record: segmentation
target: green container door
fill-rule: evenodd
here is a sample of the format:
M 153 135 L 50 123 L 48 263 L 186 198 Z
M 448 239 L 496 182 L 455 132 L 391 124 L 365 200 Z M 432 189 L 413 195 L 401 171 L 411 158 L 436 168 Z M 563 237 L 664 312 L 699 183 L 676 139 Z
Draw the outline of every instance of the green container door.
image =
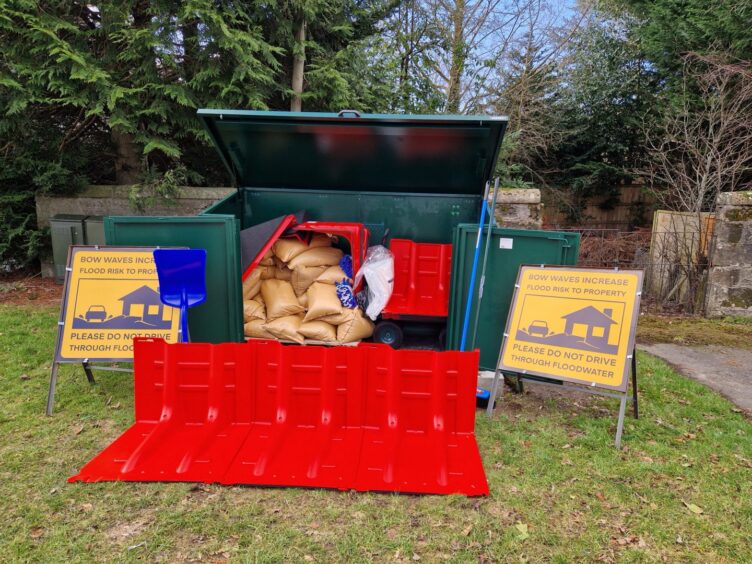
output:
M 227 342 L 239 342 L 243 340 L 243 320 L 239 244 L 239 222 L 235 216 L 210 214 L 190 217 L 106 217 L 105 222 L 106 243 L 110 245 L 202 248 L 207 251 L 207 271 L 206 275 L 207 299 L 203 304 L 189 310 L 189 324 L 192 341 L 216 343 Z
M 576 265 L 579 247 L 580 233 L 520 230 L 501 228 L 493 228 L 485 279 L 484 292 L 476 336 L 475 347 L 480 349 L 480 368 L 494 371 L 520 264 Z M 448 349 L 459 350 L 478 229 L 477 225 L 463 224 L 455 229 L 453 240 L 452 269 L 447 341 Z M 485 247 L 486 229 L 483 234 L 472 306 L 474 311 L 477 300 L 477 292 Z M 471 315 L 467 342 L 469 347 L 474 319 Z
M 87 216 L 84 222 L 85 238 L 85 244 L 90 245 L 105 245 L 106 240 L 104 230 L 104 216 Z
M 85 240 L 84 221 L 86 216 L 69 214 L 60 214 L 53 216 L 50 220 L 50 225 L 52 244 L 55 279 L 56 283 L 63 283 L 65 278 L 65 269 L 67 265 L 68 249 L 70 245 L 81 245 L 85 244 Z

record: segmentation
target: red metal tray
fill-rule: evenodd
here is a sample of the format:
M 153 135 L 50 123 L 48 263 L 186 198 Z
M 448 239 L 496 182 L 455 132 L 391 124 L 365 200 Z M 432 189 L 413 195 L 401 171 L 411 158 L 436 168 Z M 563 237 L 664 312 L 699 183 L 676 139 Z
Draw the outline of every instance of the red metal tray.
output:
M 419 243 L 404 239 L 392 239 L 389 246 L 394 256 L 394 287 L 392 295 L 381 316 L 386 319 L 407 316 L 447 317 L 448 312 L 452 246 L 448 244 Z
M 386 345 L 364 344 L 354 347 L 285 346 L 276 341 L 253 340 L 246 343 L 208 344 L 169 344 L 157 339 L 134 339 L 135 400 L 135 424 L 68 481 L 190 481 L 285 486 L 299 486 L 420 493 L 488 495 L 488 488 L 474 433 L 475 397 L 479 352 L 395 350 Z

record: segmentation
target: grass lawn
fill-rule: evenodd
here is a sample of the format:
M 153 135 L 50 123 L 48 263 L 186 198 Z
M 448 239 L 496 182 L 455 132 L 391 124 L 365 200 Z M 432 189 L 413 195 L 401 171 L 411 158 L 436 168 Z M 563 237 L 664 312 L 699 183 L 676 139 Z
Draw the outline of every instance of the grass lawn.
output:
M 682 317 L 672 316 L 640 315 L 638 327 L 638 338 L 640 342 L 649 343 L 672 343 L 682 345 L 722 345 L 752 350 L 752 318 L 728 316 L 729 317 L 707 318 L 691 316 Z
M 57 316 L 54 306 L 0 306 L 0 506 L 0 552 L 4 561 L 136 560 L 283 561 L 534 561 L 752 561 L 752 424 L 727 401 L 697 383 L 683 379 L 664 364 L 648 356 L 639 356 L 641 419 L 627 421 L 622 452 L 613 448 L 617 401 L 576 395 L 543 395 L 531 385 L 526 396 L 509 397 L 492 422 L 478 413 L 477 434 L 492 493 L 486 498 L 365 494 L 333 491 L 145 483 L 66 484 L 66 479 L 131 424 L 133 401 L 129 374 L 101 373 L 95 386 L 89 386 L 79 366 L 61 369 L 55 417 L 45 418 L 44 408 Z

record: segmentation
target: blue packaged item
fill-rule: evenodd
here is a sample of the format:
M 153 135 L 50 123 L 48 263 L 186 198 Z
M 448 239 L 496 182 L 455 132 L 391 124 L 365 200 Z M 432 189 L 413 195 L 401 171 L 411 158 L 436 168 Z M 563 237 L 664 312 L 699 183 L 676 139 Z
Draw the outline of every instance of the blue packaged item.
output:
M 347 280 L 342 280 L 344 281 L 335 283 L 337 295 L 342 305 L 347 308 L 353 309 L 357 306 L 357 302 L 354 295 L 353 290 Z
M 340 261 L 339 265 L 341 269 L 345 272 L 346 276 L 351 279 L 353 278 L 353 266 L 352 257 L 349 255 L 344 255 Z

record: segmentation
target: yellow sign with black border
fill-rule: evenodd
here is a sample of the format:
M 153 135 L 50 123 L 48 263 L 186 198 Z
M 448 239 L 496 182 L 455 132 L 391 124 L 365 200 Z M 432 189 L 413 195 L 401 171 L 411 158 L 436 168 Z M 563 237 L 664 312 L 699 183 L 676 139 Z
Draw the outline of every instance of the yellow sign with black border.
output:
M 642 285 L 642 271 L 635 271 L 556 267 L 522 266 L 519 272 L 502 347 L 500 368 L 506 371 L 535 375 L 558 380 L 614 390 L 626 391 L 627 387 Z
M 159 283 L 153 256 L 153 248 L 99 247 L 71 246 L 69 253 L 55 358 L 57 362 L 102 361 L 133 361 L 133 337 L 152 337 L 164 339 L 169 342 L 177 342 L 180 323 L 180 310 L 160 303 Z

